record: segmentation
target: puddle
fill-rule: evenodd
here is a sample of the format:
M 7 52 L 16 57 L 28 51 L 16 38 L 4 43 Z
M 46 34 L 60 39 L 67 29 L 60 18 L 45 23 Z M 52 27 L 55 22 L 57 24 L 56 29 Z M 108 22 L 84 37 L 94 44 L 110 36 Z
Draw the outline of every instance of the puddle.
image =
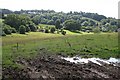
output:
M 114 66 L 117 66 L 115 64 L 120 63 L 120 59 L 113 58 L 111 57 L 111 58 L 109 58 L 107 61 L 106 59 L 101 59 L 101 58 L 61 57 L 63 59 L 67 61 L 69 61 L 74 63 L 80 63 L 80 64 L 84 64 L 89 62 L 91 62 L 99 65 L 102 66 L 102 63 L 106 63 L 106 64 L 113 64 Z M 102 62 L 102 63 L 101 63 Z
M 112 58 L 111 58 L 107 61 L 115 63 L 120 63 L 120 59 Z

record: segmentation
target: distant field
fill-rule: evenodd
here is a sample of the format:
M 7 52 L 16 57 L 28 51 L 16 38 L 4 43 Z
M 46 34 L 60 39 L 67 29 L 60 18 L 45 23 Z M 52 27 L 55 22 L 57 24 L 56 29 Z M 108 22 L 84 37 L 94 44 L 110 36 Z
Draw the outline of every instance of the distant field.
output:
M 30 32 L 32 33 L 28 33 L 25 35 L 18 34 L 14 34 L 4 37 L 2 37 L 3 45 L 3 66 L 5 66 L 10 65 L 15 66 L 14 63 L 14 59 L 15 59 L 19 56 L 25 57 L 26 58 L 30 58 L 34 57 L 38 54 L 40 53 L 40 49 L 45 49 L 48 53 L 59 54 L 64 54 L 72 56 L 77 55 L 81 55 L 83 57 L 99 57 L 103 58 L 116 57 L 120 57 L 120 54 L 118 54 L 118 34 L 116 33 L 108 33 L 94 34 L 92 33 L 88 34 L 83 33 L 81 34 L 73 33 L 73 35 L 69 34 L 68 34 L 64 36 L 60 34 L 53 34 L 49 33 L 49 34 L 38 32 Z M 67 33 L 71 33 L 73 32 L 69 32 Z M 18 42 L 18 46 L 17 48 L 17 44 Z
M 38 41 L 40 39 L 44 39 L 49 38 L 63 36 L 59 34 L 56 34 L 46 33 L 36 32 L 32 32 L 28 33 L 24 34 L 26 35 L 18 34 L 14 34 L 5 36 L 7 37 L 2 37 L 3 46 L 6 45 L 13 44 L 19 42 L 20 43 L 24 43 L 36 40 Z

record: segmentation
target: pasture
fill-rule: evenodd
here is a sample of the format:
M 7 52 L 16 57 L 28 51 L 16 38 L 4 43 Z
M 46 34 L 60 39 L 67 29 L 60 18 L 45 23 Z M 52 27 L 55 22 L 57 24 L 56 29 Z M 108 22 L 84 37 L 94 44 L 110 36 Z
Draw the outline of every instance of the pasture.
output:
M 60 34 L 43 33 L 41 32 L 31 32 L 24 35 L 20 34 L 14 34 L 3 37 L 2 38 L 2 52 L 3 62 L 3 66 L 18 66 L 14 61 L 18 59 L 18 58 L 22 56 L 23 57 L 27 59 L 28 58 L 36 58 L 34 57 L 41 53 L 54 54 L 59 54 L 72 56 L 79 55 L 83 57 L 91 57 L 108 58 L 113 57 L 117 58 L 120 57 L 120 55 L 118 52 L 118 34 L 116 33 L 104 33 L 96 34 L 90 33 L 92 34 L 85 34 L 87 33 L 80 34 L 76 33 L 70 34 L 68 34 L 73 32 L 70 32 L 68 33 L 64 36 Z M 44 49 L 44 50 L 42 53 L 41 50 Z

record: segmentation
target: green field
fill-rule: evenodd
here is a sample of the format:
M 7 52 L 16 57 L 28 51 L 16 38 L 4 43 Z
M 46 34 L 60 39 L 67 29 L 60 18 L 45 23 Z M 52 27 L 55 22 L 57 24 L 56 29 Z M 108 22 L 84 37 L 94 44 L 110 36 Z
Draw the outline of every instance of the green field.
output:
M 41 32 L 31 32 L 24 35 L 20 34 L 16 34 L 8 35 L 4 37 L 2 37 L 2 48 L 3 66 L 17 66 L 14 64 L 14 60 L 21 56 L 25 58 L 32 58 L 36 56 L 37 54 L 41 53 L 41 49 L 45 49 L 49 54 L 61 54 L 73 56 L 75 55 L 79 55 L 83 57 L 98 57 L 102 58 L 117 57 L 117 58 L 120 57 L 120 55 L 118 52 L 118 34 L 116 33 L 103 33 L 97 34 L 89 33 L 91 34 L 86 33 L 78 34 L 79 33 L 74 33 L 67 31 L 67 34 L 64 36 L 60 34 L 43 33 Z M 18 47 L 17 45 L 18 42 Z

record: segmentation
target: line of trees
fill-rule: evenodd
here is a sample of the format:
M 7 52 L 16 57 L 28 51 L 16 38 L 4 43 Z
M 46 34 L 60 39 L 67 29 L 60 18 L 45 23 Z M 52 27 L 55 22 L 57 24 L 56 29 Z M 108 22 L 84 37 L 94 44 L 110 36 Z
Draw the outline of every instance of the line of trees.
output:
M 15 12 L 5 9 L 3 9 L 2 14 L 3 23 L 1 23 L 3 28 L 2 27 L 3 32 L 1 33 L 5 34 L 9 34 L 18 32 L 22 34 L 25 34 L 25 32 L 36 31 L 37 31 L 38 28 L 37 25 L 42 24 L 44 24 L 55 25 L 55 29 L 53 28 L 51 28 L 50 32 L 53 33 L 56 31 L 54 30 L 66 29 L 72 31 L 80 30 L 85 32 L 98 31 L 108 32 L 111 31 L 117 31 L 118 27 L 117 25 L 119 25 L 119 21 L 117 19 L 113 18 L 108 18 L 102 15 L 101 15 L 94 13 L 77 12 L 74 12 L 70 11 L 69 13 L 57 12 L 56 12 L 52 10 L 29 10 L 13 11 Z M 47 28 L 45 31 L 46 32 L 48 32 Z M 21 32 L 22 29 L 24 32 Z
M 3 32 L 2 31 L 3 35 L 8 34 L 19 32 L 21 34 L 25 34 L 25 32 L 34 31 L 34 33 L 37 29 L 37 26 L 33 23 L 31 19 L 28 15 L 18 14 L 11 14 L 7 15 L 8 16 L 4 19 L 3 23 L 1 23 L 2 28 Z

